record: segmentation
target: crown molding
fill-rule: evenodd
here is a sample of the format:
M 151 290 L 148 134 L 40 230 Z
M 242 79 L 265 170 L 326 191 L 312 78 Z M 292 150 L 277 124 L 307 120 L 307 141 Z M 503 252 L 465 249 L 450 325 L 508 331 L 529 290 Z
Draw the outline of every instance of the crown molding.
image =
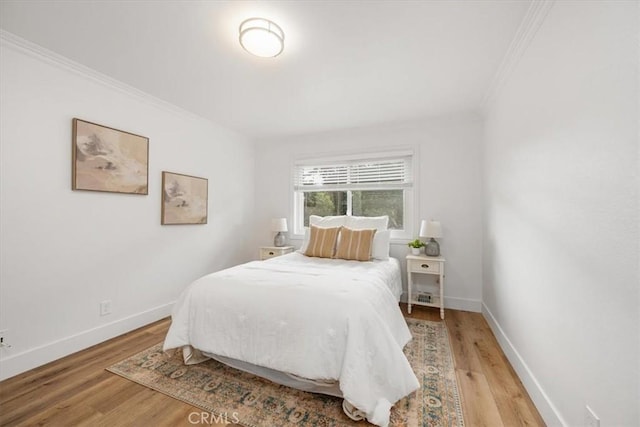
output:
M 210 120 L 147 93 L 127 84 L 54 52 L 37 44 L 27 40 L 5 30 L 0 29 L 0 45 L 8 48 L 72 73 L 133 98 L 143 102 L 170 112 L 184 116 L 191 119 L 202 120 L 212 123 Z
M 512 40 L 506 53 L 492 81 L 481 102 L 480 107 L 483 110 L 487 110 L 508 80 L 544 21 L 555 0 L 533 0 L 528 9 Z

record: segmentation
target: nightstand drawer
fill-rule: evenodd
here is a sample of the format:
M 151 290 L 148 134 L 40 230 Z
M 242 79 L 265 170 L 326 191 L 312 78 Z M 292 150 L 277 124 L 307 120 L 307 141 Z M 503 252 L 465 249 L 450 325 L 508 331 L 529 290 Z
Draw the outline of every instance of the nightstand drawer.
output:
M 294 248 L 293 246 L 287 246 L 283 247 L 260 247 L 260 259 L 265 260 L 286 254 L 293 252 Z
M 280 255 L 280 253 L 274 250 L 261 249 L 261 259 L 267 259 L 276 256 Z
M 440 262 L 424 260 L 425 261 L 419 260 L 409 260 L 409 272 L 426 273 L 433 273 L 437 274 L 440 273 Z

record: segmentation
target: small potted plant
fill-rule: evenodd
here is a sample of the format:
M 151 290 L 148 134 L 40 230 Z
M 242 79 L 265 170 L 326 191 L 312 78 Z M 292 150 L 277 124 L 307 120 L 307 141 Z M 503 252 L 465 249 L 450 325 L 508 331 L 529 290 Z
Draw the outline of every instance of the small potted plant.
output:
M 420 249 L 426 245 L 418 239 L 416 239 L 408 243 L 408 245 L 411 249 L 411 253 L 414 255 L 419 255 L 420 253 Z

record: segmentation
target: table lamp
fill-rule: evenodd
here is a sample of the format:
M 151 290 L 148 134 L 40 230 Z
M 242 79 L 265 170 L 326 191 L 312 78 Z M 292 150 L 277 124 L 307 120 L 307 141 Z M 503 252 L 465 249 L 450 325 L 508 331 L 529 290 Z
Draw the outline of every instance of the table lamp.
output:
M 439 221 L 429 220 L 431 221 L 422 220 L 420 230 L 419 237 L 426 237 L 430 238 L 425 247 L 425 254 L 428 256 L 440 256 L 440 249 L 439 244 L 434 238 L 442 238 L 442 230 L 441 225 Z
M 271 230 L 277 233 L 274 238 L 274 247 L 281 247 L 285 246 L 286 242 L 286 235 L 283 233 L 288 231 L 287 222 L 287 218 L 277 218 L 272 220 L 272 225 Z

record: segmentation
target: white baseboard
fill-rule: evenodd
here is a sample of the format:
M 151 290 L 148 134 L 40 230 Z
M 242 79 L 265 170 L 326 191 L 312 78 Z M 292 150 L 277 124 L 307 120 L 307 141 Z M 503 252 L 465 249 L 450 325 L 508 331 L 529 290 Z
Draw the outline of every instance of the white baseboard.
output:
M 482 301 L 480 300 L 451 297 L 445 296 L 445 308 L 464 311 L 468 311 L 480 313 L 482 309 Z
M 171 314 L 171 309 L 174 303 L 170 303 L 133 315 L 129 316 L 101 326 L 25 351 L 0 360 L 0 381 L 74 353 L 105 341 L 166 317 Z
M 486 305 L 482 302 L 482 314 L 487 321 L 501 348 L 517 374 L 542 417 L 548 426 L 568 426 L 553 403 L 543 389 L 521 356 L 507 336 L 502 328 Z

